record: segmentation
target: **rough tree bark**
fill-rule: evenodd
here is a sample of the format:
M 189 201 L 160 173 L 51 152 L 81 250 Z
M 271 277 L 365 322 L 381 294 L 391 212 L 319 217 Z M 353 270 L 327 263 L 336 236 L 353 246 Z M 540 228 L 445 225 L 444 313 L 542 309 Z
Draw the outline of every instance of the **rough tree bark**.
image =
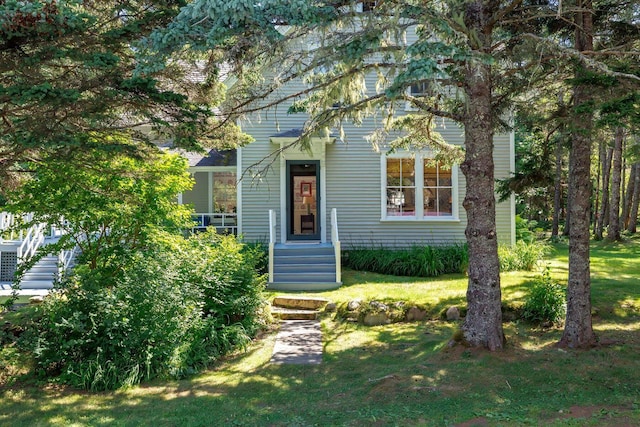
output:
M 565 325 L 559 346 L 573 348 L 589 348 L 597 341 L 592 326 L 590 288 L 590 255 L 589 251 L 590 229 L 590 202 L 591 190 L 590 171 L 592 115 L 587 106 L 591 98 L 591 89 L 583 83 L 577 83 L 574 87 L 574 107 L 572 137 L 570 154 L 569 173 L 570 198 L 569 205 L 570 219 L 569 274 L 567 292 L 567 311 Z M 576 16 L 576 35 L 575 46 L 578 51 L 593 51 L 592 0 L 579 0 Z M 576 68 L 576 77 L 584 77 L 585 71 L 579 64 Z
M 606 148 L 603 142 L 601 144 L 601 148 L 600 152 L 602 161 L 601 165 L 601 194 L 600 209 L 597 214 L 595 233 L 594 232 L 596 239 L 601 240 L 603 239 L 604 226 L 607 221 L 604 220 L 608 218 L 607 214 L 609 205 L 609 191 L 611 171 L 611 161 L 613 153 L 613 148 Z
M 638 214 L 640 203 L 640 163 L 635 163 L 633 167 L 634 167 L 636 171 L 635 176 L 634 183 L 634 187 L 630 214 L 629 223 L 627 230 L 632 233 L 636 233 L 636 229 L 638 220 Z
M 621 219 L 621 229 L 628 229 L 629 225 L 630 215 L 633 199 L 633 195 L 636 173 L 637 175 L 637 169 L 636 164 L 632 164 L 630 170 L 624 202 Z
M 562 206 L 562 181 L 562 172 L 563 138 L 558 138 L 555 149 L 555 167 L 554 190 L 553 220 L 551 238 L 557 238 L 559 231 L 560 213 Z
M 611 192 L 609 216 L 609 224 L 607 236 L 607 240 L 614 241 L 618 241 L 621 239 L 620 228 L 620 197 L 622 166 L 622 148 L 624 136 L 624 129 L 621 127 L 617 127 L 615 134 L 613 152 L 611 186 Z
M 500 274 L 497 245 L 495 210 L 493 144 L 492 93 L 491 66 L 479 61 L 468 61 L 465 72 L 466 114 L 464 122 L 466 155 L 461 167 L 466 179 L 467 190 L 463 205 L 467 212 L 468 220 L 465 232 L 469 249 L 468 285 L 467 294 L 467 313 L 462 329 L 465 341 L 472 346 L 485 347 L 493 351 L 503 348 L 505 339 L 502 327 Z M 487 18 L 492 11 L 490 6 L 480 1 L 468 3 L 465 15 L 465 24 L 477 37 L 472 48 L 488 52 L 491 47 L 491 31 L 486 28 Z

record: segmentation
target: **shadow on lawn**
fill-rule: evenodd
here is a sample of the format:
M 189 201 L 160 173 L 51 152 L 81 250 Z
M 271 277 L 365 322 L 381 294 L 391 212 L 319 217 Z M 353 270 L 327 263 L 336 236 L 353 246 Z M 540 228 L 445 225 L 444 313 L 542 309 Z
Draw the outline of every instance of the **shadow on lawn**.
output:
M 523 338 L 502 352 L 490 353 L 446 345 L 458 324 L 432 321 L 367 328 L 359 325 L 325 321 L 323 334 L 325 338 L 324 359 L 322 365 L 273 365 L 268 362 L 267 339 L 246 353 L 230 358 L 212 370 L 187 380 L 167 382 L 156 381 L 131 390 L 92 394 L 54 387 L 39 388 L 31 386 L 0 391 L 0 423 L 15 426 L 50 425 L 155 425 L 160 426 L 249 425 L 450 425 L 480 416 L 508 425 L 534 424 L 541 419 L 555 419 L 559 412 L 574 405 L 631 405 L 640 394 L 640 363 L 635 356 L 640 349 L 638 343 L 621 350 L 610 347 L 584 352 L 566 352 L 542 345 L 529 350 Z M 508 333 L 518 333 L 510 325 Z

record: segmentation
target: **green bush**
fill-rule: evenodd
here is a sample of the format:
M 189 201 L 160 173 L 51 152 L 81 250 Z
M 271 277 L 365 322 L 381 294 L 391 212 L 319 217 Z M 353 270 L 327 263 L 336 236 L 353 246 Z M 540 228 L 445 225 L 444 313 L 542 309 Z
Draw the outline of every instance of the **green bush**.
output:
M 535 323 L 546 323 L 557 324 L 562 322 L 566 311 L 566 289 L 552 279 L 547 268 L 544 273 L 536 277 L 535 281 L 529 292 L 522 309 L 522 315 L 524 319 Z
M 549 251 L 549 246 L 541 242 L 536 242 L 528 243 L 524 241 L 517 241 L 514 246 L 499 245 L 498 253 L 501 271 L 517 271 L 522 270 L 527 271 L 531 271 L 544 257 Z
M 355 270 L 366 271 L 399 276 L 434 277 L 448 273 L 465 273 L 468 261 L 467 247 L 464 243 L 448 246 L 414 246 L 404 249 L 393 249 L 381 247 L 375 248 L 352 248 L 345 251 L 343 261 L 344 265 Z
M 39 309 L 42 317 L 35 331 L 25 335 L 23 345 L 27 345 L 33 353 L 38 370 L 48 376 L 53 376 L 68 384 L 92 390 L 114 389 L 156 377 L 177 378 L 196 372 L 235 348 L 244 346 L 265 322 L 262 292 L 265 281 L 254 272 L 255 257 L 242 251 L 242 246 L 231 236 L 219 236 L 212 233 L 202 233 L 188 239 L 164 235 L 153 248 L 129 254 L 118 263 L 123 266 L 117 273 L 79 266 L 60 290 L 52 293 Z
M 533 243 L 535 239 L 535 235 L 532 230 L 536 227 L 537 223 L 536 221 L 530 221 L 523 218 L 519 215 L 516 215 L 515 220 L 515 227 L 516 241 L 522 241 L 528 243 Z

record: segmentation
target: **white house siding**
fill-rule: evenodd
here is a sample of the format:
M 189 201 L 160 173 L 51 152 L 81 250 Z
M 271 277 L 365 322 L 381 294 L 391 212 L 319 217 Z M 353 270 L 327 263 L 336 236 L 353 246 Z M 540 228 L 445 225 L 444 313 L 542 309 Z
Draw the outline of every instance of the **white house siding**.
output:
M 458 172 L 458 220 L 408 220 L 404 221 L 382 220 L 381 154 L 374 151 L 371 144 L 363 138 L 377 127 L 376 118 L 370 118 L 360 127 L 345 124 L 346 142 L 337 141 L 327 146 L 324 167 L 321 171 L 326 177 L 326 223 L 329 227 L 331 208 L 337 208 L 340 239 L 344 247 L 365 245 L 406 246 L 415 243 L 439 244 L 465 241 L 466 213 L 462 205 L 465 192 L 465 179 L 463 173 Z M 249 173 L 245 173 L 242 186 L 242 232 L 247 241 L 268 240 L 268 209 L 274 209 L 278 217 L 278 237 L 280 233 L 280 221 L 283 214 L 280 210 L 280 162 L 278 158 L 258 180 Z M 254 137 L 255 141 L 242 149 L 242 171 L 267 157 L 280 146 L 269 142 L 271 136 L 292 129 L 303 128 L 305 114 L 286 114 L 288 104 L 252 117 L 241 124 L 243 130 Z M 507 177 L 512 167 L 510 135 L 496 135 L 494 155 L 497 178 Z M 497 204 L 498 237 L 500 242 L 512 243 L 514 214 L 512 202 Z M 463 144 L 463 130 L 454 122 L 439 119 L 437 129 L 449 143 Z M 369 91 L 375 90 L 375 79 L 372 75 L 367 81 Z M 298 90 L 304 87 L 301 82 L 293 82 L 290 90 Z M 330 232 L 326 229 L 326 236 L 330 240 Z
M 276 211 L 278 216 L 278 235 L 280 231 L 279 223 L 280 219 L 280 163 L 278 158 L 273 164 L 268 165 L 270 152 L 280 147 L 270 143 L 270 136 L 277 132 L 272 118 L 269 123 L 259 124 L 254 127 L 243 126 L 243 130 L 249 133 L 254 137 L 255 141 L 242 149 L 241 161 L 242 181 L 240 198 L 241 202 L 242 233 L 246 241 L 259 241 L 266 242 L 269 238 L 269 224 L 268 211 L 272 209 Z M 247 169 L 254 164 L 253 169 Z
M 466 213 L 462 205 L 465 192 L 465 179 L 462 173 L 458 173 L 458 221 L 439 221 L 435 220 L 409 221 L 382 220 L 381 154 L 374 151 L 369 142 L 363 138 L 373 129 L 373 122 L 358 128 L 349 125 L 346 130 L 348 141 L 344 143 L 339 141 L 326 146 L 325 168 L 320 172 L 326 175 L 326 224 L 330 224 L 329 214 L 332 208 L 337 208 L 340 239 L 346 247 L 350 245 L 395 245 L 404 246 L 416 243 L 434 244 L 465 241 Z M 247 173 L 243 179 L 242 202 L 243 234 L 247 240 L 266 240 L 268 236 L 268 209 L 276 209 L 279 225 L 282 214 L 280 210 L 280 160 L 267 169 L 267 174 L 259 180 Z M 257 141 L 242 149 L 242 167 L 245 168 L 265 158 L 280 146 L 269 143 L 269 137 L 279 131 L 271 121 L 245 128 Z M 495 150 L 496 178 L 508 176 L 510 168 L 510 139 L 508 135 L 500 135 L 495 138 Z M 511 202 L 497 204 L 498 237 L 500 242 L 511 243 L 513 214 Z M 462 143 L 462 129 L 454 123 L 446 121 L 446 126 L 438 125 L 438 129 L 449 142 Z M 303 120 L 293 115 L 280 119 L 280 129 L 299 128 Z

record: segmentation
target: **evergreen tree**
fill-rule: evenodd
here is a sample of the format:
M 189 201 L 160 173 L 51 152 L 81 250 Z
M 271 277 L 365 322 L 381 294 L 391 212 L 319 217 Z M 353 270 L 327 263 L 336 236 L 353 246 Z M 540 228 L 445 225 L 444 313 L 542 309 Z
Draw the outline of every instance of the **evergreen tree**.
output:
M 49 159 L 66 159 L 71 162 L 78 158 L 73 152 L 97 150 L 126 153 L 133 155 L 149 146 L 150 138 L 171 138 L 176 145 L 196 149 L 212 136 L 213 106 L 220 98 L 214 85 L 197 84 L 176 66 L 158 73 L 135 74 L 135 42 L 155 28 L 167 24 L 187 1 L 110 1 L 50 0 L 28 1 L 6 0 L 0 2 L 0 173 L 1 191 L 17 186 L 34 166 Z M 207 96 L 196 97 L 205 90 Z
M 228 103 L 225 111 L 230 119 L 297 100 L 288 112 L 305 112 L 308 116 L 300 142 L 303 146 L 313 133 L 330 128 L 340 129 L 344 120 L 359 123 L 367 116 L 378 115 L 383 126 L 370 138 L 374 144 L 386 141 L 391 130 L 403 130 L 402 136 L 392 143 L 392 147 L 430 145 L 437 148 L 441 157 L 451 160 L 460 153 L 445 144 L 433 130 L 433 120 L 437 117 L 449 118 L 463 125 L 465 137 L 464 159 L 460 165 L 467 181 L 467 193 L 463 203 L 468 219 L 466 233 L 469 249 L 468 311 L 462 328 L 464 339 L 471 345 L 500 350 L 504 343 L 501 314 L 500 283 L 495 216 L 493 137 L 495 130 L 506 128 L 505 117 L 517 98 L 528 88 L 548 81 L 556 70 L 575 63 L 594 64 L 586 50 L 566 48 L 574 27 L 566 28 L 566 19 L 583 10 L 556 3 L 490 0 L 461 0 L 442 2 L 387 0 L 371 6 L 368 2 L 342 1 L 265 0 L 260 2 L 208 0 L 197 0 L 190 3 L 165 30 L 153 34 L 145 51 L 146 63 L 142 70 L 157 68 L 162 61 L 174 60 L 185 52 L 197 51 L 210 58 L 211 76 L 219 75 L 229 67 L 238 81 L 227 97 Z M 279 97 L 278 89 L 297 79 L 304 79 L 306 85 L 298 92 Z M 399 102 L 408 102 L 417 110 L 416 114 L 394 117 Z M 365 76 L 373 74 L 379 78 L 375 92 L 365 90 Z M 411 28 L 417 29 L 417 40 L 408 44 L 403 35 Z M 583 224 L 577 214 L 574 227 L 589 234 L 589 223 Z M 420 85 L 422 93 L 416 97 L 407 90 L 413 85 Z M 582 185 L 590 179 L 581 174 L 575 184 Z M 575 105 L 580 108 L 583 103 L 578 90 Z M 588 258 L 575 258 L 578 263 L 588 263 Z

